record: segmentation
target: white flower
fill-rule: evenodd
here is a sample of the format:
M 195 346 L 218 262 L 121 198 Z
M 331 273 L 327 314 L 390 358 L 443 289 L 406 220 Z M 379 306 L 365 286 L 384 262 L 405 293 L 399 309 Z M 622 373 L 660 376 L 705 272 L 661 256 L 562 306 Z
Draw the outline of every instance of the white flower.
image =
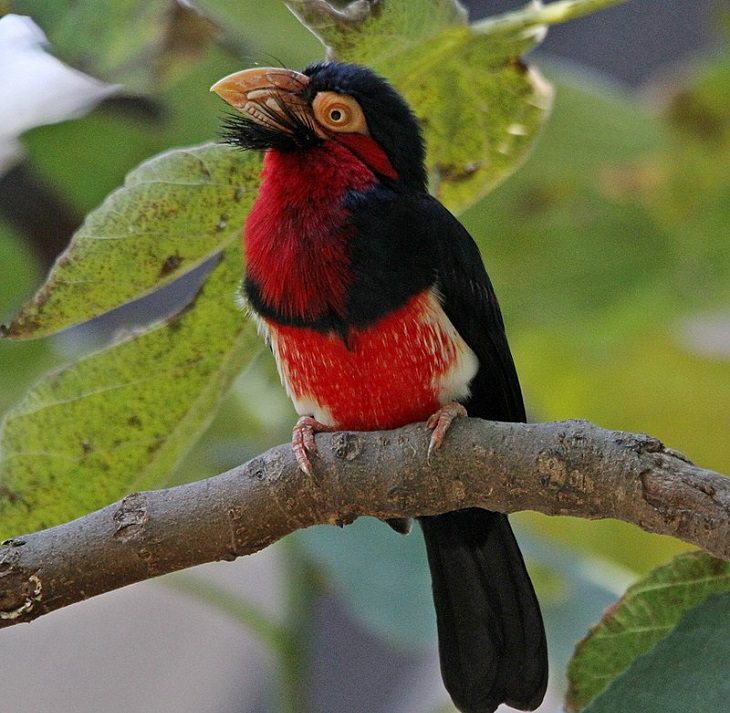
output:
M 28 17 L 10 14 L 0 18 L 0 173 L 4 172 L 23 153 L 17 137 L 31 128 L 80 116 L 92 109 L 100 101 L 120 89 L 119 85 L 106 84 L 70 67 L 45 51 L 47 39 L 43 31 Z

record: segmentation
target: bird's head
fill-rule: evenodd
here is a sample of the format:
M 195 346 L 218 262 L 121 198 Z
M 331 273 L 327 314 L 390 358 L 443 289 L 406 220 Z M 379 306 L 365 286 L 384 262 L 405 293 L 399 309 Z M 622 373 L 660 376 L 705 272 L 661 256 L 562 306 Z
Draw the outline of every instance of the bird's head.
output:
M 225 128 L 225 141 L 246 149 L 272 149 L 285 152 L 304 151 L 333 141 L 345 146 L 381 178 L 399 183 L 410 188 L 425 189 L 424 146 L 417 119 L 405 101 L 391 85 L 371 70 L 358 65 L 330 62 L 320 62 L 309 66 L 301 72 L 283 68 L 252 68 L 228 75 L 213 85 L 211 89 L 242 114 L 229 119 Z

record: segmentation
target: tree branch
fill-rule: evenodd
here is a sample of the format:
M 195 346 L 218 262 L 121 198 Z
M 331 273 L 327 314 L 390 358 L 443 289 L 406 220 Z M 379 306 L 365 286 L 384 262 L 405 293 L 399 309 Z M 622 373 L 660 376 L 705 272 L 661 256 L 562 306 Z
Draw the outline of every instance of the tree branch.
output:
M 461 419 L 450 429 L 445 446 L 426 461 L 427 436 L 421 424 L 389 432 L 320 434 L 317 438 L 319 455 L 315 460 L 316 481 L 297 469 L 289 446 L 278 446 L 239 467 L 209 479 L 167 489 L 129 495 L 121 501 L 66 524 L 7 541 L 0 549 L 0 627 L 30 620 L 58 608 L 137 581 L 213 560 L 228 560 L 260 550 L 294 530 L 322 523 L 346 524 L 362 514 L 385 518 L 439 513 L 474 505 L 504 512 L 529 510 L 597 519 L 611 517 L 633 523 L 648 531 L 671 535 L 701 547 L 720 558 L 730 559 L 730 478 L 695 466 L 653 437 L 605 430 L 581 420 L 532 425 Z

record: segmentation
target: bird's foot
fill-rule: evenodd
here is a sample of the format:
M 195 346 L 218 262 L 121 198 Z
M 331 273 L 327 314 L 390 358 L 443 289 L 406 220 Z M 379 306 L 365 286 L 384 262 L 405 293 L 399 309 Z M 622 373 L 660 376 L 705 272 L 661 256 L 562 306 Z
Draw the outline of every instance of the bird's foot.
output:
M 333 432 L 337 430 L 335 427 L 324 425 L 311 416 L 303 416 L 298 419 L 292 431 L 292 448 L 299 467 L 304 473 L 311 477 L 315 477 L 309 455 L 317 455 L 316 441 L 314 437 L 316 433 L 325 432 Z
M 468 417 L 467 409 L 461 404 L 457 402 L 449 402 L 443 406 L 426 420 L 426 427 L 432 431 L 427 458 L 430 459 L 433 450 L 441 447 L 445 436 L 453 420 L 458 417 Z

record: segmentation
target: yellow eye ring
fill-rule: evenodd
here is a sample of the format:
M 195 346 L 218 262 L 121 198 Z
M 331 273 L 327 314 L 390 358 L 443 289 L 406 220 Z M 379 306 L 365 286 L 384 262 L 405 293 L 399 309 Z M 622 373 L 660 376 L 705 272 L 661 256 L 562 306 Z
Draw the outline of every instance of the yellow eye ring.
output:
M 367 124 L 361 107 L 353 97 L 332 92 L 319 92 L 312 102 L 314 117 L 321 127 L 332 132 L 342 132 L 367 134 Z

